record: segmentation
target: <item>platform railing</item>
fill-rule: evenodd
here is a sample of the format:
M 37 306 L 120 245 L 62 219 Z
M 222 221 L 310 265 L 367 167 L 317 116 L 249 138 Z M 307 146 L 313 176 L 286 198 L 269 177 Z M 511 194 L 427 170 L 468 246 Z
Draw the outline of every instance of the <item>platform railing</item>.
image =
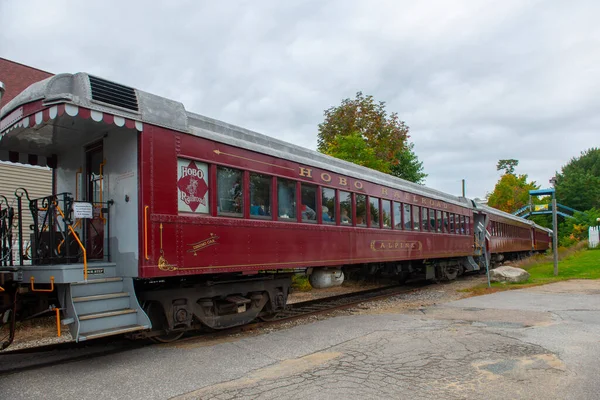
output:
M 32 265 L 67 264 L 84 263 L 84 278 L 87 279 L 87 264 L 90 257 L 108 261 L 110 259 L 109 244 L 105 239 L 108 227 L 109 208 L 112 202 L 91 202 L 93 213 L 92 218 L 74 218 L 73 208 L 75 201 L 69 192 L 35 199 L 31 199 L 26 189 L 18 188 L 15 193 L 17 202 L 16 223 L 18 230 L 18 238 L 17 242 L 20 266 L 24 265 L 24 260 L 30 259 Z M 30 226 L 24 226 L 24 211 L 28 207 L 33 221 Z M 28 241 L 30 246 L 24 247 Z

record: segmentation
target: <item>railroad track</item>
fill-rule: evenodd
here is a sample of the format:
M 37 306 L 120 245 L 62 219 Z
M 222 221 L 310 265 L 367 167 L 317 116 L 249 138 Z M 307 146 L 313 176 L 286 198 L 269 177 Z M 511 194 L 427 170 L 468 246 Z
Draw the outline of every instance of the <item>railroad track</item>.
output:
M 86 342 L 63 342 L 55 344 L 4 352 L 0 353 L 0 376 L 72 362 L 115 354 L 145 347 L 155 344 L 145 341 L 133 341 L 117 337 L 112 337 Z M 285 310 L 270 318 L 254 323 L 210 333 L 192 334 L 177 341 L 184 342 L 191 340 L 197 340 L 204 336 L 221 337 L 236 333 L 252 330 L 314 315 L 327 313 L 337 310 L 350 308 L 360 303 L 379 300 L 416 291 L 424 286 L 423 282 L 400 286 L 395 285 L 301 302 L 288 304 Z

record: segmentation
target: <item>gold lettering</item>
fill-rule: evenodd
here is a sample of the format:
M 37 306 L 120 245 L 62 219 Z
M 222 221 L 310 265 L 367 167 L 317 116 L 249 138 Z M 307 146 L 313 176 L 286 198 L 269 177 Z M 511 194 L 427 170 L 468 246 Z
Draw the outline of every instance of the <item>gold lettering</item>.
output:
M 444 203 L 443 206 L 444 209 L 447 209 L 448 207 L 448 205 Z
M 401 192 L 397 191 L 395 191 L 394 194 L 394 199 L 400 199 L 401 197 Z
M 400 243 L 399 242 L 395 242 L 395 248 L 398 248 Z
M 386 188 L 382 188 L 381 193 L 383 195 L 388 195 L 388 189 Z
M 312 169 L 301 167 L 300 166 L 300 171 L 299 175 L 302 176 L 309 177 L 307 178 L 312 178 Z
M 428 205 L 427 204 L 427 199 L 426 198 L 422 198 L 422 204 Z
M 343 186 L 346 186 L 347 184 L 347 179 L 343 177 L 339 177 L 339 184 Z
M 418 203 L 418 199 L 416 195 L 413 195 L 413 201 L 416 203 Z
M 321 173 L 321 179 L 325 182 L 330 182 L 331 180 L 331 176 L 329 174 L 325 173 Z
M 385 245 L 384 242 L 381 242 L 380 247 L 381 249 L 385 249 Z
M 355 181 L 354 184 L 355 188 L 358 189 L 363 189 L 363 184 L 359 181 Z
M 435 201 L 433 200 L 429 200 L 430 207 L 431 206 L 435 206 Z

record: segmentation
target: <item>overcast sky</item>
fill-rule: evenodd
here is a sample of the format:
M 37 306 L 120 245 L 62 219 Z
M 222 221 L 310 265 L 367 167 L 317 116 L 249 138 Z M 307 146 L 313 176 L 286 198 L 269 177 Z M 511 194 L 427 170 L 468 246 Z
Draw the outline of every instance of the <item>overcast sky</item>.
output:
M 497 159 L 515 158 L 521 161 L 515 172 L 526 173 L 544 187 L 559 168 L 584 149 L 600 145 L 600 1 L 485 1 L 481 0 L 395 1 L 165 1 L 163 6 L 148 7 L 149 1 L 52 1 L 0 0 L 0 56 L 51 72 L 87 72 L 182 102 L 187 109 L 315 150 L 317 126 L 322 120 L 324 110 L 361 91 L 387 103 L 388 112 L 395 111 L 408 124 L 417 155 L 424 163 L 427 186 L 460 195 L 462 177 L 467 180 L 467 197 L 482 197 L 491 192 L 500 175 L 496 170 Z

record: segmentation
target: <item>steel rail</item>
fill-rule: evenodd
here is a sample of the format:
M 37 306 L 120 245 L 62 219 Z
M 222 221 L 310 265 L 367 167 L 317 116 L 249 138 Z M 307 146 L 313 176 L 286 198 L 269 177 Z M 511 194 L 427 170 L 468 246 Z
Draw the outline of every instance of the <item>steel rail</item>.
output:
M 120 338 L 116 336 L 91 341 L 77 342 L 71 341 L 15 350 L 0 352 L 0 359 L 5 362 L 0 364 L 0 376 L 8 375 L 29 370 L 33 370 L 93 358 L 116 354 L 153 345 L 161 345 L 147 341 L 134 341 Z M 173 345 L 203 338 L 217 338 L 241 332 L 254 330 L 319 314 L 326 314 L 338 310 L 347 309 L 362 303 L 376 301 L 399 295 L 418 291 L 427 285 L 422 282 L 415 282 L 416 287 L 394 285 L 322 298 L 302 302 L 287 304 L 286 309 L 270 320 L 257 322 L 212 332 L 192 333 L 188 336 L 171 343 L 163 344 L 162 345 Z M 14 362 L 6 362 L 13 357 L 23 358 L 30 354 L 33 361 L 18 366 L 19 359 Z M 3 370 L 2 364 L 11 366 Z M 77 354 L 67 354 L 73 351 Z

